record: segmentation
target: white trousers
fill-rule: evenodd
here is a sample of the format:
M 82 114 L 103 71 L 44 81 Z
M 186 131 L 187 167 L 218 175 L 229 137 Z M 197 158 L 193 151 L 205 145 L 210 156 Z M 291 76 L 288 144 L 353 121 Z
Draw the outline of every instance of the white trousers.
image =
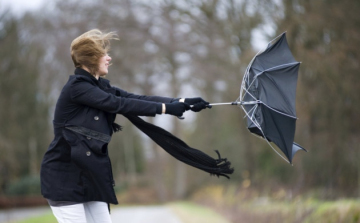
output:
M 50 206 L 52 210 L 54 215 L 59 223 L 112 223 L 109 212 L 107 203 L 103 202 L 85 202 L 87 203 L 73 204 L 75 205 L 57 206 L 59 207 Z

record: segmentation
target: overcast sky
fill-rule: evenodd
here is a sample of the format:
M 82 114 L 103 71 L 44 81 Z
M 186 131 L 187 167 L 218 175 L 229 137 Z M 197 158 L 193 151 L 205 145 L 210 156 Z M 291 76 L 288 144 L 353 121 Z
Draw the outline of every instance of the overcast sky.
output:
M 27 10 L 31 10 L 39 8 L 45 1 L 46 0 L 0 0 L 0 10 L 2 10 L 5 8 L 10 7 L 12 12 L 17 15 L 21 14 L 25 11 Z

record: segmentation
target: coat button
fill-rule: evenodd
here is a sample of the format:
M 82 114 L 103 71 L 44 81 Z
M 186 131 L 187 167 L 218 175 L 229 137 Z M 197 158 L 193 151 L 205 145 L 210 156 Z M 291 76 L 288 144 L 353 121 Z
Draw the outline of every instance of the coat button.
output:
M 88 140 L 91 140 L 91 137 L 87 137 Z
M 91 154 L 90 150 L 89 152 L 88 150 L 86 153 L 87 156 L 90 156 Z
M 96 116 L 95 115 L 94 120 L 98 121 L 96 120 L 99 120 L 99 118 L 100 117 Z

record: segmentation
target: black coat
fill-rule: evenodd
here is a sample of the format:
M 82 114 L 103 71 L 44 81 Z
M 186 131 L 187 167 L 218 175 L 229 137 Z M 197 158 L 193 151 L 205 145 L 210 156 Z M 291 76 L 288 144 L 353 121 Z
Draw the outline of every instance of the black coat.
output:
M 144 96 L 131 94 L 121 89 L 110 86 L 109 81 L 102 78 L 97 79 L 83 69 L 77 68 L 74 75 L 70 76 L 68 81 L 63 88 L 56 105 L 54 120 L 54 138 L 44 156 L 41 166 L 41 187 L 42 195 L 46 198 L 55 201 L 72 201 L 76 202 L 99 201 L 116 204 L 118 204 L 114 190 L 115 183 L 113 179 L 111 163 L 108 154 L 108 145 L 113 131 L 114 121 L 117 114 L 129 114 L 143 116 L 154 116 L 161 113 L 161 103 L 170 103 L 175 99 L 155 96 Z

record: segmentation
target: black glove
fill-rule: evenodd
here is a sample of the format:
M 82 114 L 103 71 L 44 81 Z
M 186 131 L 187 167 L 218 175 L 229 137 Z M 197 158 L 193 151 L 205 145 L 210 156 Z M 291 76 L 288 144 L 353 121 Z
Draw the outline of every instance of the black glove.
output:
M 200 97 L 195 97 L 197 98 L 185 98 L 184 102 L 191 105 L 191 110 L 195 112 L 198 112 L 206 108 L 210 108 L 213 107 L 208 104 L 210 103 L 204 100 Z
M 191 107 L 191 110 L 194 112 L 199 112 L 204 109 L 208 107 L 209 108 L 213 107 L 209 105 L 204 103 L 205 102 L 200 102 L 195 104 Z
M 200 97 L 195 97 L 197 98 L 185 98 L 184 102 L 190 105 L 194 105 L 194 104 L 202 102 L 206 104 L 204 105 L 208 105 L 210 103 L 208 102 L 207 102 Z
M 171 103 L 167 103 L 165 104 L 166 108 L 165 114 L 170 114 L 176 116 L 182 116 L 184 112 L 190 109 L 190 105 L 189 105 L 185 103 L 177 102 L 175 102 Z

